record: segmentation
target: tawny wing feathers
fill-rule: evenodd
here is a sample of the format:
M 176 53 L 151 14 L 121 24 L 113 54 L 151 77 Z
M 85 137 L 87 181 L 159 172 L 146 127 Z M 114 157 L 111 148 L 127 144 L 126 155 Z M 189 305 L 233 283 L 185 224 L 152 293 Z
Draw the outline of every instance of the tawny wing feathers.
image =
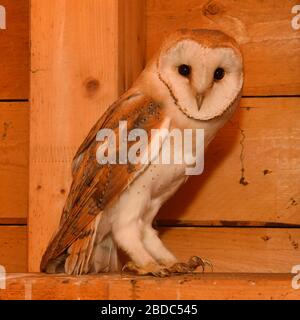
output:
M 75 267 L 80 268 L 86 268 L 87 259 L 83 259 L 81 264 L 77 264 L 77 259 L 80 259 L 80 253 L 90 256 L 93 248 L 93 239 L 95 236 L 97 217 L 105 208 L 116 200 L 119 196 L 128 186 L 144 169 L 141 164 L 135 165 L 130 164 L 100 165 L 96 159 L 96 151 L 100 144 L 96 140 L 97 132 L 102 128 L 109 128 L 114 130 L 118 141 L 119 121 L 127 121 L 128 130 L 136 128 L 142 128 L 148 132 L 154 128 L 160 128 L 164 120 L 163 110 L 162 106 L 141 94 L 137 93 L 132 94 L 127 93 L 108 109 L 91 130 L 87 137 L 79 149 L 74 159 L 72 168 L 73 180 L 70 190 L 63 212 L 59 229 L 49 245 L 42 259 L 41 270 L 45 271 L 50 262 L 60 257 L 76 240 L 80 239 L 68 254 L 72 255 L 68 260 L 71 269 Z

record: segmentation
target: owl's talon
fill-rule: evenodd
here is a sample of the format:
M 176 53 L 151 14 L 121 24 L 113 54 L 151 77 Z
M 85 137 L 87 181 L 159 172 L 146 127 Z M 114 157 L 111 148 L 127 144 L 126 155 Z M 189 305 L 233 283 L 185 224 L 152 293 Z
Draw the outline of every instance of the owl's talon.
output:
M 158 271 L 151 272 L 152 275 L 156 277 L 169 277 L 171 275 L 170 271 L 166 268 L 161 268 L 163 269 L 159 269 Z
M 205 266 L 209 266 L 213 272 L 213 266 L 211 262 L 207 260 L 201 258 L 197 256 L 192 256 L 187 263 L 178 262 L 168 267 L 164 264 L 152 264 L 152 263 L 142 267 L 138 266 L 132 261 L 127 262 L 122 268 L 122 272 L 126 271 L 134 273 L 138 275 L 151 275 L 157 277 L 168 277 L 174 274 L 186 274 L 193 273 L 199 267 L 201 267 L 203 273 L 205 270 Z
M 127 262 L 124 266 L 123 265 L 122 272 L 126 271 L 139 273 L 138 272 L 139 270 L 138 266 L 137 266 L 131 261 Z
M 204 265 L 205 263 L 204 269 L 206 265 L 207 266 L 210 267 L 212 273 L 214 271 L 213 266 L 213 265 L 209 260 L 203 259 Z
M 171 275 L 169 270 L 166 268 L 158 265 L 152 264 L 150 264 L 144 267 L 140 267 L 135 264 L 134 262 L 130 261 L 123 266 L 122 271 L 122 272 L 126 271 L 135 273 L 138 275 L 152 275 L 156 277 L 167 277 Z
M 200 265 L 203 273 L 205 271 L 205 267 L 208 266 L 210 267 L 213 272 L 213 267 L 212 263 L 207 260 L 201 258 L 197 256 L 192 256 L 187 263 L 178 263 L 178 262 L 170 266 L 168 269 L 171 273 L 172 274 L 176 274 L 176 273 L 180 274 L 184 274 L 193 273 Z
M 205 263 L 203 259 L 197 256 L 192 256 L 189 260 L 187 264 L 188 264 L 189 268 L 193 271 L 197 269 L 200 265 L 201 266 L 203 273 L 205 270 Z
M 213 272 L 213 266 L 211 262 L 209 260 L 203 259 L 197 256 L 194 256 L 189 259 L 188 264 L 189 265 L 191 269 L 195 270 L 196 269 L 200 266 L 201 266 L 203 272 L 205 271 L 205 267 L 208 266 L 210 267 L 212 272 Z
M 190 267 L 187 263 L 182 263 L 178 262 L 180 263 L 176 263 L 172 265 L 169 269 L 170 272 L 173 273 L 181 273 L 183 274 L 192 272 L 191 268 Z

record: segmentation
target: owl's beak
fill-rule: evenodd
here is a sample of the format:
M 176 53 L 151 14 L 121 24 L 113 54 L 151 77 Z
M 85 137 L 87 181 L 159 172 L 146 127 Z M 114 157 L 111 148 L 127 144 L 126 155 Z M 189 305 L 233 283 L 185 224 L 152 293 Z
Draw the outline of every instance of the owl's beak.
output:
M 201 94 L 197 94 L 196 97 L 197 105 L 198 107 L 198 111 L 200 111 L 202 105 L 203 99 L 203 95 Z

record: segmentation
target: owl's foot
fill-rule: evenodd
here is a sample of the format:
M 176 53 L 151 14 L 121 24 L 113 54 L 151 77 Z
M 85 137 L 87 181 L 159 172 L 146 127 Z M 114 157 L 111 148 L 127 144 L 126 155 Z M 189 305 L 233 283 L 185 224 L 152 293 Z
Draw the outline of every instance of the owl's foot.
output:
M 166 269 L 172 274 L 176 273 L 179 274 L 183 274 L 192 273 L 199 267 L 201 267 L 203 272 L 205 271 L 205 267 L 208 266 L 213 270 L 213 268 L 212 264 L 208 261 L 200 258 L 201 257 L 196 256 L 192 256 L 187 263 L 176 263 Z
M 134 262 L 130 261 L 126 263 L 122 269 L 122 271 L 127 271 L 132 272 L 138 275 L 152 275 L 158 277 L 166 277 L 170 276 L 170 272 L 169 271 L 166 267 L 151 263 L 143 267 L 137 266 Z
M 187 263 L 183 263 L 179 262 L 175 263 L 170 266 L 167 266 L 164 264 L 161 265 L 152 263 L 142 267 L 138 266 L 133 262 L 131 261 L 125 264 L 122 271 L 127 271 L 132 272 L 138 275 L 152 275 L 158 277 L 167 277 L 173 274 L 187 274 L 192 273 L 199 267 L 201 267 L 203 272 L 205 271 L 205 267 L 208 266 L 213 270 L 212 264 L 208 261 L 201 258 L 197 256 L 192 256 Z

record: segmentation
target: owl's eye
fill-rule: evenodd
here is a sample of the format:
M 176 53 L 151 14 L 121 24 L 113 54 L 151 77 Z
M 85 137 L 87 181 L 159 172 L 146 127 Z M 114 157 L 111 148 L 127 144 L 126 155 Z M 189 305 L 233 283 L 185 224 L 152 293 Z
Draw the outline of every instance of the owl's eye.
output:
M 191 71 L 191 66 L 184 64 L 183 64 L 179 66 L 178 69 L 179 74 L 186 77 L 190 75 Z
M 217 68 L 214 73 L 214 80 L 219 80 L 223 79 L 223 78 L 225 74 L 225 72 L 223 68 Z

